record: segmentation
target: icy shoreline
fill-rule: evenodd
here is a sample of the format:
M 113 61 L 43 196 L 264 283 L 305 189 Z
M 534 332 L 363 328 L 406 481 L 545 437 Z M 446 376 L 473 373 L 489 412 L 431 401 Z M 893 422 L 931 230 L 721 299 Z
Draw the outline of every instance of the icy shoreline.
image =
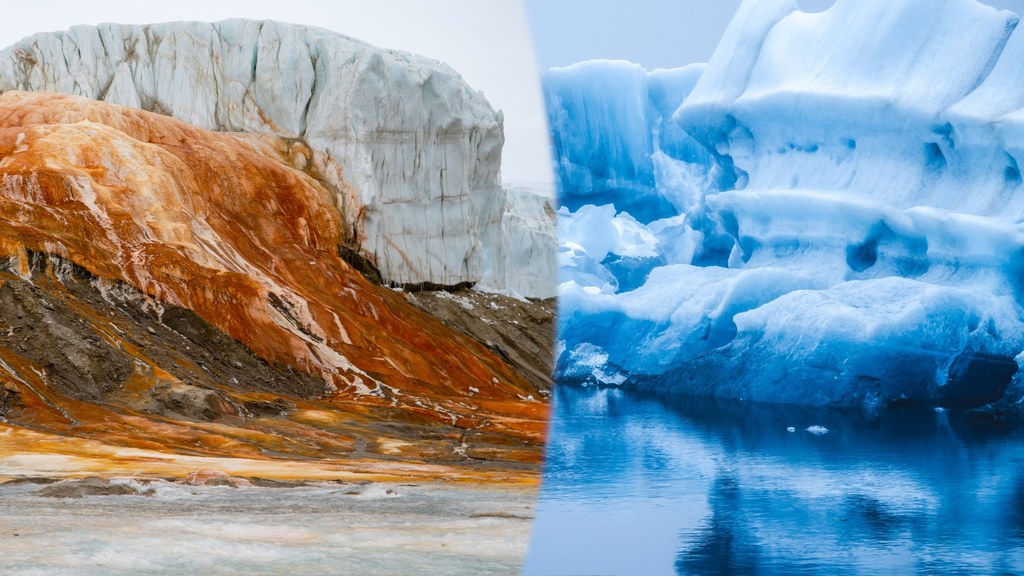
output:
M 5 505 L 0 514 L 0 571 L 6 574 L 58 573 L 63 574 L 192 574 L 319 574 L 348 573 L 371 574 L 516 574 L 520 572 L 529 536 L 535 497 L 533 490 L 496 486 L 390 482 L 320 483 L 282 488 L 261 487 L 191 486 L 164 480 L 118 479 L 111 484 L 133 485 L 151 496 L 87 496 L 80 498 L 48 498 L 38 495 L 39 485 L 22 482 L 0 484 L 0 495 Z

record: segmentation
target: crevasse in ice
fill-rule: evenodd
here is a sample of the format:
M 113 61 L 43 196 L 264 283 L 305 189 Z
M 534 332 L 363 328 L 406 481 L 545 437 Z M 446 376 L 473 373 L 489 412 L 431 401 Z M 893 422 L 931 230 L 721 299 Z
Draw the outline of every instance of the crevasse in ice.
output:
M 591 382 L 758 401 L 874 407 L 911 403 L 987 408 L 986 414 L 1004 414 L 1024 401 L 1024 381 L 1016 375 L 1024 346 L 1024 191 L 1019 163 L 1024 156 L 1024 35 L 1017 15 L 970 0 L 839 0 L 823 13 L 804 13 L 793 0 L 747 0 L 741 5 L 709 64 L 649 72 L 629 63 L 597 61 L 549 71 L 544 82 L 559 176 L 560 376 L 563 381 Z

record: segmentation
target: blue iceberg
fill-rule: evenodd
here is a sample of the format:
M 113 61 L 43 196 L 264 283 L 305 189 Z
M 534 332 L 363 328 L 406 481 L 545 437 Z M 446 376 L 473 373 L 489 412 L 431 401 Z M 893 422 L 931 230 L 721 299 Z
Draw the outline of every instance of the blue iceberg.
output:
M 840 0 L 822 13 L 804 13 L 793 0 L 747 0 L 742 4 L 709 63 L 649 72 L 626 62 L 592 61 L 550 71 L 543 79 L 559 180 L 560 279 L 559 380 L 764 402 L 881 408 L 898 404 L 921 404 L 977 410 L 994 417 L 1024 413 L 1024 376 L 1018 375 L 1024 349 L 1024 193 L 1019 165 L 1024 155 L 1024 34 L 1017 15 L 969 0 Z

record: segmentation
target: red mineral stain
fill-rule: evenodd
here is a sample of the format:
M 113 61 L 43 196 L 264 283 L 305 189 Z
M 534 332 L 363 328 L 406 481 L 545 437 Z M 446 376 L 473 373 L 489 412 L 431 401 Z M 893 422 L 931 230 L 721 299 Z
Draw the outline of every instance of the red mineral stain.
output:
M 8 412 L 9 423 L 42 432 L 170 453 L 259 459 L 374 458 L 467 464 L 463 441 L 491 466 L 539 462 L 547 418 L 547 404 L 524 399 L 538 390 L 485 347 L 407 303 L 404 295 L 369 282 L 339 257 L 339 246 L 348 243 L 335 197 L 313 175 L 294 168 L 293 152 L 303 147 L 268 136 L 254 138 L 207 131 L 161 115 L 66 95 L 13 92 L 0 95 L 0 257 L 10 258 L 8 282 L 26 278 L 69 307 L 107 344 L 132 360 L 134 372 L 105 400 L 82 400 L 63 395 L 48 382 L 46 366 L 30 360 L 13 348 L 0 348 L 0 382 L 17 393 L 19 404 Z M 171 374 L 183 370 L 201 374 L 206 368 L 184 357 L 156 360 L 140 342 L 149 336 L 125 336 L 112 318 L 70 296 L 58 271 L 31 271 L 29 254 L 44 254 L 79 265 L 99 282 L 128 284 L 159 305 L 184 307 L 238 341 L 263 361 L 324 380 L 324 393 L 317 396 L 261 393 L 214 377 L 199 391 Z M 211 415 L 208 422 L 146 411 L 144 399 L 157 387 L 169 394 L 205 394 Z M 270 414 L 256 414 L 243 406 L 269 407 Z M 289 407 L 286 414 L 273 413 L 274 401 Z

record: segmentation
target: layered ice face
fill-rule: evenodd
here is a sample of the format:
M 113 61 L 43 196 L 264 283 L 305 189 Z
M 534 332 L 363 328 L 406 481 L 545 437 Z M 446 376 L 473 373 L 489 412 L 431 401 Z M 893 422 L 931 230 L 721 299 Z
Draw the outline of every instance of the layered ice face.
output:
M 701 145 L 672 121 L 672 114 L 697 81 L 705 65 L 699 64 L 671 70 L 660 70 L 648 73 L 640 66 L 622 61 L 590 61 L 548 71 L 543 83 L 552 131 L 552 140 L 561 204 L 574 210 L 582 205 L 615 202 L 620 209 L 629 209 L 633 216 L 644 221 L 679 212 L 691 202 L 688 198 L 673 199 L 665 195 L 663 165 L 667 158 L 680 158 L 703 165 L 711 160 Z
M 1024 386 L 1014 380 L 1024 342 L 1021 302 L 1024 202 L 1019 164 L 1024 152 L 1024 30 L 1018 29 L 1019 16 L 968 0 L 839 0 L 824 13 L 803 13 L 792 0 L 748 0 L 741 6 L 709 64 L 652 73 L 622 62 L 590 62 L 552 71 L 544 78 L 560 181 L 561 375 L 563 379 L 775 402 L 876 407 L 909 402 L 973 408 L 987 405 L 990 414 L 1016 410 Z

